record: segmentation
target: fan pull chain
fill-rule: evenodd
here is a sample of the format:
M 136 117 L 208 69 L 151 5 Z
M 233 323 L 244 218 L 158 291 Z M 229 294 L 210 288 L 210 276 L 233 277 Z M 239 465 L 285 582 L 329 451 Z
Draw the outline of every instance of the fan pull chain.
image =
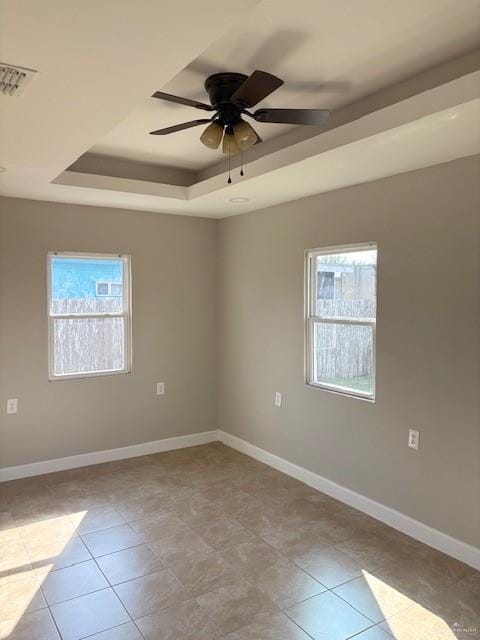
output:
M 240 176 L 244 177 L 243 164 L 243 151 L 241 151 L 240 154 L 240 161 L 241 159 L 240 168 Z
M 231 156 L 230 141 L 230 137 L 228 140 L 228 178 L 227 183 L 230 184 L 232 183 L 231 176 Z

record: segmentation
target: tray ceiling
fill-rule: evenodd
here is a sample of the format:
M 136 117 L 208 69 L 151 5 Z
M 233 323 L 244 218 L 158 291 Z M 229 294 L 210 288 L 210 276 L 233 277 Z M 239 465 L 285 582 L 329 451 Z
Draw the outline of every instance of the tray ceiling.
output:
M 168 83 L 155 87 L 170 93 L 203 101 L 207 99 L 203 84 L 208 75 L 221 71 L 233 71 L 248 74 L 257 68 L 276 74 L 286 83 L 259 106 L 268 106 L 308 108 L 324 107 L 335 109 L 381 89 L 473 48 L 480 40 L 480 2 L 476 0 L 423 0 L 419 2 L 393 3 L 383 0 L 320 2 L 316 0 L 298 0 L 294 2 L 266 0 L 242 16 L 227 33 L 217 40 Z M 148 131 L 205 116 L 199 110 L 147 98 L 91 149 L 93 153 L 197 171 L 219 162 L 219 153 L 206 148 L 199 142 L 202 126 L 160 138 L 148 135 Z M 253 123 L 264 141 L 278 136 L 293 128 L 286 125 Z M 314 127 L 309 127 L 312 137 L 320 131 Z
M 20 96 L 0 96 L 0 170 L 0 195 L 210 217 L 222 217 L 479 152 L 480 56 L 473 48 L 480 46 L 480 0 L 427 0 L 398 3 L 373 0 L 321 3 L 316 0 L 298 0 L 294 3 L 275 0 L 178 0 L 170 4 L 155 0 L 89 0 L 79 3 L 50 0 L 3 0 L 0 9 L 0 61 L 39 70 Z M 265 142 L 248 151 L 245 178 L 239 179 L 237 168 L 232 188 L 226 186 L 224 155 L 204 148 L 198 140 L 201 128 L 158 139 L 147 131 L 198 117 L 198 111 L 149 98 L 156 89 L 204 100 L 203 82 L 210 73 L 227 70 L 249 73 L 256 68 L 275 73 L 286 83 L 262 105 L 285 107 L 329 107 L 333 114 L 326 129 L 255 124 Z M 231 197 L 249 197 L 249 202 L 233 206 Z

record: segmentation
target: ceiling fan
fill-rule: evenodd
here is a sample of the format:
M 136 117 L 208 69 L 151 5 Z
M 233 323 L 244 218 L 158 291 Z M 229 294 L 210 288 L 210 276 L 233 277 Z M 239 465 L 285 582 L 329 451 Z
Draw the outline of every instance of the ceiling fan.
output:
M 329 117 L 329 111 L 325 109 L 299 109 L 265 108 L 257 110 L 253 113 L 248 110 L 256 105 L 285 83 L 277 77 L 264 71 L 256 70 L 249 77 L 243 74 L 226 72 L 210 75 L 204 83 L 211 105 L 186 98 L 176 96 L 158 91 L 154 93 L 152 97 L 196 108 L 205 111 L 214 113 L 211 118 L 203 118 L 149 132 L 153 135 L 166 135 L 204 124 L 209 124 L 200 136 L 200 141 L 210 149 L 217 149 L 222 141 L 222 151 L 229 156 L 246 150 L 263 141 L 253 128 L 242 116 L 247 116 L 258 122 L 265 123 L 277 123 L 301 125 L 323 125 Z

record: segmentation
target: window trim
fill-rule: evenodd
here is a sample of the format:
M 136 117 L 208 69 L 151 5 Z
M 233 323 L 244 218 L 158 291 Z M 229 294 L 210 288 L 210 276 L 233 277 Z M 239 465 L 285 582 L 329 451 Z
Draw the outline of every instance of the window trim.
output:
M 131 256 L 127 254 L 116 254 L 81 252 L 69 252 L 49 251 L 47 255 L 46 265 L 47 269 L 47 313 L 48 335 L 48 381 L 54 382 L 63 380 L 91 378 L 130 374 L 132 370 L 132 303 L 131 280 Z M 51 264 L 54 257 L 93 259 L 121 259 L 123 266 L 123 311 L 119 313 L 115 312 L 76 314 L 51 314 L 51 283 L 52 273 Z M 55 319 L 77 319 L 100 318 L 103 317 L 120 317 L 124 319 L 124 368 L 120 370 L 108 370 L 56 375 L 54 371 L 54 351 L 53 324 Z
M 304 300 L 304 381 L 307 386 L 339 395 L 355 398 L 369 402 L 375 403 L 376 397 L 376 318 L 349 318 L 337 317 L 327 318 L 313 314 L 313 305 L 316 298 L 317 277 L 312 266 L 317 256 L 354 252 L 361 250 L 377 250 L 377 263 L 375 285 L 375 296 L 377 303 L 377 313 L 378 311 L 378 247 L 376 242 L 370 241 L 357 244 L 326 246 L 305 250 L 304 270 L 304 281 L 305 285 Z M 336 385 L 314 382 L 313 369 L 314 363 L 313 352 L 314 328 L 315 322 L 368 326 L 372 327 L 372 363 L 373 393 L 365 393 Z

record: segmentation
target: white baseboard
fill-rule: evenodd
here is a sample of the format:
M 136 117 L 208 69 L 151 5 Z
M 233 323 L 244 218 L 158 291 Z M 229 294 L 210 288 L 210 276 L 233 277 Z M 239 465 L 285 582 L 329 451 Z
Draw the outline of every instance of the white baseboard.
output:
M 318 490 L 348 505 L 353 507 L 406 534 L 475 568 L 480 571 L 480 549 L 452 537 L 406 515 L 396 510 L 355 492 L 321 476 L 284 459 L 224 431 L 218 430 L 218 439 L 225 444 L 286 474 L 293 477 Z
M 216 430 L 175 437 L 173 437 L 112 449 L 76 455 L 0 469 L 0 482 L 28 477 L 75 468 L 134 457 L 210 443 L 218 440 L 218 434 Z
M 205 432 L 169 438 L 107 450 L 99 451 L 0 469 L 0 482 L 28 477 L 101 463 L 205 444 L 219 440 L 229 446 L 351 506 L 406 534 L 475 568 L 480 571 L 480 549 L 456 539 L 389 507 L 353 491 L 222 430 L 214 430 Z

